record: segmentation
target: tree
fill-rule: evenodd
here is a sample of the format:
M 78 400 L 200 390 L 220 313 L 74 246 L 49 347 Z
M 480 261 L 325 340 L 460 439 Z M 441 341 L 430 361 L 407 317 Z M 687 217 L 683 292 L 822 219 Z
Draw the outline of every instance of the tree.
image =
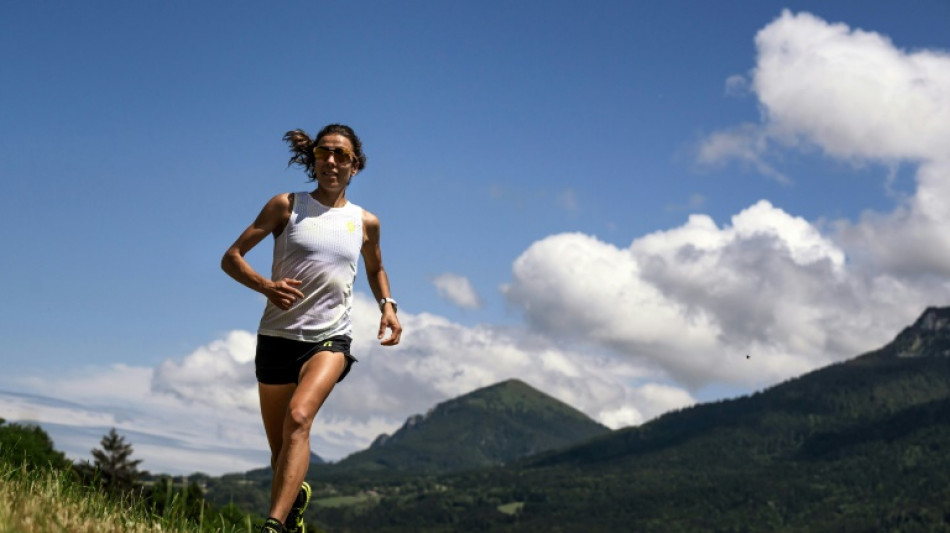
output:
M 63 453 L 55 450 L 53 443 L 47 433 L 37 426 L 16 424 L 17 423 L 6 424 L 4 420 L 0 417 L 0 459 L 16 466 L 26 465 L 31 468 L 45 468 L 62 469 L 67 468 L 70 464 Z
M 130 493 L 137 487 L 141 472 L 137 469 L 142 460 L 132 460 L 133 446 L 117 433 L 115 428 L 111 428 L 109 433 L 100 440 L 101 447 L 91 451 L 95 462 L 91 465 L 87 462 L 76 466 L 85 481 L 98 485 L 106 491 L 114 493 Z

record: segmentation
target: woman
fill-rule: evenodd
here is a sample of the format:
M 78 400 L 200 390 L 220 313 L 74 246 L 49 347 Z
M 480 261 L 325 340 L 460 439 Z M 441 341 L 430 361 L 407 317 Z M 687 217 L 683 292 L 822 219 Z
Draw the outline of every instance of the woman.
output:
M 352 293 L 360 254 L 363 259 L 371 289 L 381 308 L 378 338 L 385 347 L 398 344 L 402 331 L 380 254 L 380 222 L 376 216 L 347 201 L 346 190 L 353 176 L 365 168 L 366 160 L 360 140 L 350 127 L 334 123 L 322 129 L 313 140 L 301 130 L 289 131 L 284 137 L 292 152 L 289 164 L 301 166 L 318 186 L 312 192 L 284 193 L 270 199 L 252 224 L 239 237 L 222 258 L 222 269 L 236 280 L 268 298 L 259 329 L 255 364 L 263 422 L 271 452 L 273 479 L 270 512 L 262 532 L 304 531 L 303 512 L 310 498 L 310 487 L 304 480 L 310 461 L 309 436 L 313 419 L 337 382 L 343 379 L 356 359 L 350 354 Z M 243 256 L 269 234 L 274 236 L 274 256 L 270 280 L 254 271 Z M 387 328 L 391 334 L 383 340 Z

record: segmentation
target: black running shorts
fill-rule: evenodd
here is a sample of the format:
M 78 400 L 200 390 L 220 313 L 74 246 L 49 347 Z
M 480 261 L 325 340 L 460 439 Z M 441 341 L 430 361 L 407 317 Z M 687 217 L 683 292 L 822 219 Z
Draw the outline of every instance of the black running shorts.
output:
M 307 342 L 266 335 L 258 334 L 255 361 L 255 370 L 257 379 L 259 383 L 276 385 L 283 384 L 298 383 L 300 371 L 304 363 L 313 357 L 316 353 L 325 351 L 343 353 L 347 364 L 337 382 L 342 381 L 350 371 L 352 364 L 358 360 L 350 354 L 351 337 L 345 336 L 335 336 L 320 342 Z

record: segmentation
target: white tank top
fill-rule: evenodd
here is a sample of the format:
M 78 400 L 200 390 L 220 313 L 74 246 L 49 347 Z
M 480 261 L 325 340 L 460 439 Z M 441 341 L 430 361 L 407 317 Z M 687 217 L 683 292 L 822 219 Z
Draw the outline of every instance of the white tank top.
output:
M 258 330 L 259 334 L 310 342 L 319 342 L 336 335 L 352 335 L 351 315 L 353 288 L 363 239 L 362 208 L 349 202 L 345 206 L 337 208 L 327 207 L 313 199 L 308 192 L 296 192 L 294 196 L 292 212 L 284 229 L 275 240 L 271 279 L 275 281 L 286 278 L 298 279 L 303 283 L 297 288 L 306 296 L 285 312 L 268 301 Z

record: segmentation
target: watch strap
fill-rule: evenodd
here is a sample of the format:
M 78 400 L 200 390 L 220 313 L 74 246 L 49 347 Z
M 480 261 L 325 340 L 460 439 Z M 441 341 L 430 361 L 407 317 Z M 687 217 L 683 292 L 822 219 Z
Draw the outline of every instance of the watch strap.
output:
M 394 312 L 398 312 L 398 305 L 395 299 L 386 297 L 388 298 L 383 298 L 379 300 L 378 304 L 381 312 L 387 303 L 392 304 Z

